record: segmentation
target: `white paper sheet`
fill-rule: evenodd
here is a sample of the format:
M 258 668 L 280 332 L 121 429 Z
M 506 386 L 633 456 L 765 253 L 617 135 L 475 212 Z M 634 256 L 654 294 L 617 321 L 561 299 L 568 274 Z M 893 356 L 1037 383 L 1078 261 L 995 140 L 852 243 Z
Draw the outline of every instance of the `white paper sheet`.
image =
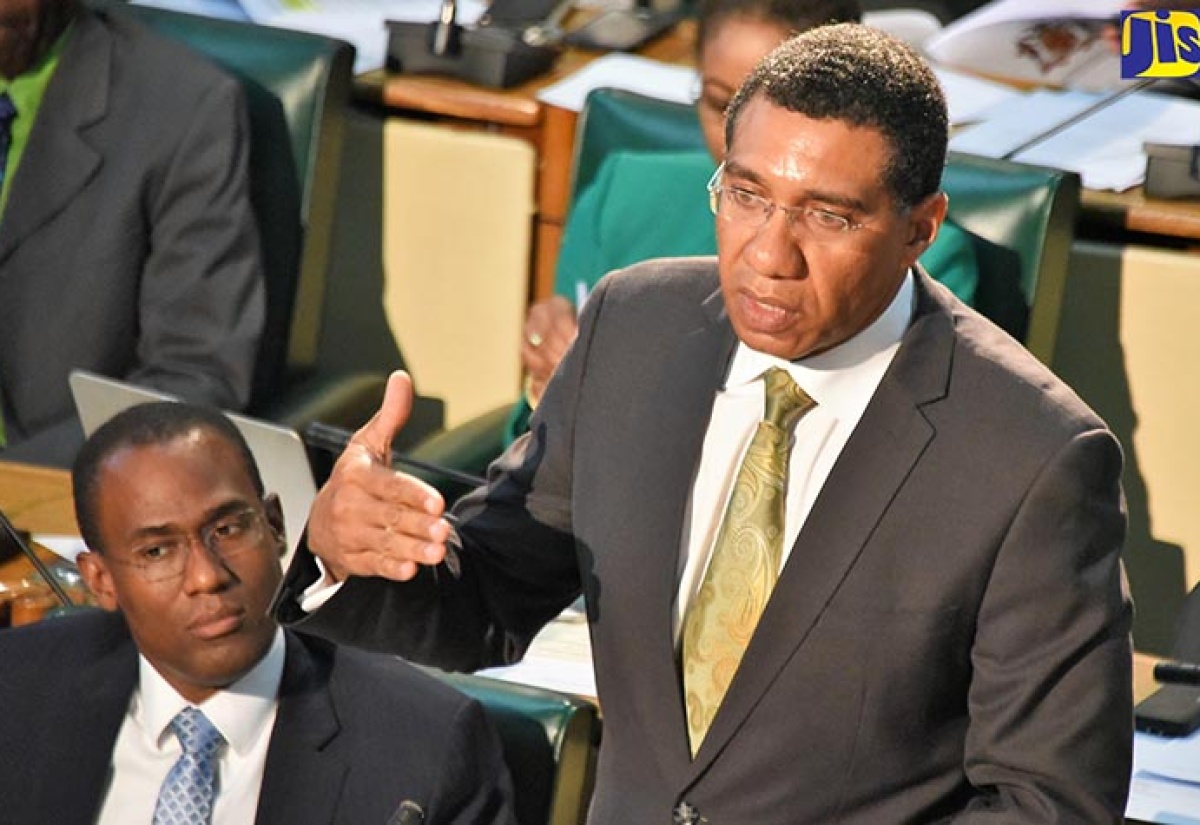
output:
M 1126 816 L 1132 818 L 1165 825 L 1200 825 L 1200 732 L 1188 737 L 1172 738 L 1136 733 L 1134 739 L 1134 765 Z
M 665 100 L 681 103 L 692 103 L 699 86 L 698 78 L 694 69 L 683 67 L 632 55 L 613 53 L 598 58 L 564 79 L 541 90 L 537 96 L 540 101 L 578 112 L 582 110 L 585 98 L 591 90 L 604 87 L 618 88 Z
M 1020 96 L 1024 93 L 1010 86 L 964 73 L 945 67 L 933 66 L 946 98 L 951 126 L 960 126 L 978 121 L 984 113 L 1006 101 Z
M 131 5 L 136 5 L 161 8 L 215 18 L 246 21 L 250 19 L 238 0 L 131 0 Z
M 581 614 L 569 610 L 545 627 L 532 643 L 523 660 L 516 665 L 479 671 L 480 675 L 516 683 L 536 686 L 595 700 L 597 694 L 587 622 Z
M 952 22 L 926 42 L 925 49 L 930 58 L 942 64 L 1027 84 L 1106 90 L 1120 87 L 1119 57 L 1100 35 L 1106 22 L 1115 19 L 1126 0 L 995 0 Z
M 32 538 L 33 542 L 50 550 L 66 561 L 74 563 L 79 553 L 84 552 L 87 548 L 83 540 L 77 536 L 46 534 L 34 534 Z
M 1102 95 L 1087 92 L 1043 90 L 1011 97 L 990 108 L 977 113 L 978 124 L 956 133 L 949 142 L 952 150 L 998 158 L 1007 155 L 1036 136 L 1045 132 L 1096 103 Z

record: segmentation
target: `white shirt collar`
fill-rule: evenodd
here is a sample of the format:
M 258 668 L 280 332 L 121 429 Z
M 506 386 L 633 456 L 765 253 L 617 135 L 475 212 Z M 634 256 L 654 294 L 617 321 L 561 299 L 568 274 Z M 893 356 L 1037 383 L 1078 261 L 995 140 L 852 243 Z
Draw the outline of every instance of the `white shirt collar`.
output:
M 267 654 L 246 674 L 228 687 L 218 692 L 198 706 L 222 734 L 233 750 L 243 755 L 250 749 L 265 726 L 271 722 L 285 663 L 285 644 L 283 630 L 277 630 Z M 170 721 L 183 709 L 191 704 L 177 693 L 147 659 L 139 654 L 139 685 L 134 697 L 132 712 L 154 749 L 160 749 L 171 740 Z
M 773 366 L 787 369 L 795 381 L 824 409 L 840 419 L 856 417 L 865 407 L 887 368 L 911 320 L 914 306 L 914 279 L 911 269 L 903 280 L 892 301 L 881 315 L 865 329 L 846 341 L 819 354 L 791 362 L 754 350 L 739 341 L 726 381 L 726 389 L 749 384 L 759 379 L 765 370 Z

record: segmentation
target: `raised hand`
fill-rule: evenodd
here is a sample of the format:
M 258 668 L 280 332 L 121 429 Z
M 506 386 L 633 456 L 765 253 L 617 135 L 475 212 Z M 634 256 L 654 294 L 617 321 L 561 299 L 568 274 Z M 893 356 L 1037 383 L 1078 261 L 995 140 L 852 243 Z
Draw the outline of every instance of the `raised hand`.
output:
M 353 437 L 312 504 L 307 531 L 307 547 L 324 562 L 328 573 L 339 582 L 350 576 L 378 576 L 403 581 L 415 577 L 420 565 L 435 565 L 443 560 L 451 528 L 443 516 L 445 502 L 438 491 L 417 478 L 390 468 L 391 443 L 410 416 L 413 394 L 411 378 L 399 370 L 390 376 L 381 408 Z

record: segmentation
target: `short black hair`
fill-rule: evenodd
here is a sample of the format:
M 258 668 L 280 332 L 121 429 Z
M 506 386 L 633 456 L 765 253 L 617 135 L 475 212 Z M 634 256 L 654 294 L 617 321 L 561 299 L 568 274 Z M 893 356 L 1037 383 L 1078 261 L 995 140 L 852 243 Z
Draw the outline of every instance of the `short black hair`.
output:
M 257 495 L 262 499 L 265 490 L 257 464 L 247 443 L 235 424 L 219 410 L 186 403 L 168 402 L 151 402 L 130 407 L 109 419 L 86 440 L 75 459 L 72 470 L 72 486 L 77 523 L 82 537 L 90 549 L 103 552 L 98 521 L 98 486 L 101 467 L 117 451 L 130 447 L 164 444 L 194 431 L 210 432 L 233 446 L 241 457 L 244 469 Z
M 939 190 L 948 140 L 948 116 L 944 94 L 931 68 L 912 48 L 895 37 L 868 26 L 851 23 L 817 27 L 787 40 L 760 62 L 731 101 L 726 116 L 726 145 L 732 147 L 740 114 L 748 102 L 760 94 L 773 104 L 810 118 L 840 120 L 857 127 L 873 127 L 881 132 L 891 151 L 883 182 L 900 206 L 911 207 Z
M 702 52 L 709 38 L 727 21 L 733 19 L 750 20 L 777 26 L 794 34 L 825 24 L 860 21 L 862 17 L 862 8 L 859 0 L 702 0 L 697 10 L 696 53 Z

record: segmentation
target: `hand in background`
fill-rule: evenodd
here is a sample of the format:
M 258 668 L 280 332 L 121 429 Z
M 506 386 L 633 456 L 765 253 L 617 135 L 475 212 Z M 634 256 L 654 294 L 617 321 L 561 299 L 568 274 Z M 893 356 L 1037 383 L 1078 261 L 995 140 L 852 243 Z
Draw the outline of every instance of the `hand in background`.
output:
M 312 505 L 307 530 L 307 546 L 325 565 L 328 573 L 339 582 L 352 575 L 377 576 L 404 581 L 416 575 L 420 565 L 436 565 L 444 559 L 451 525 L 442 517 L 445 506 L 442 496 L 433 488 L 414 477 L 390 468 L 391 442 L 410 416 L 413 394 L 411 378 L 401 370 L 391 374 L 380 410 L 353 436 Z
M 521 348 L 521 360 L 528 379 L 526 389 L 527 397 L 532 407 L 539 400 L 553 372 L 574 340 L 578 331 L 575 307 L 562 296 L 553 296 L 534 303 L 529 309 L 524 327 L 524 336 Z

